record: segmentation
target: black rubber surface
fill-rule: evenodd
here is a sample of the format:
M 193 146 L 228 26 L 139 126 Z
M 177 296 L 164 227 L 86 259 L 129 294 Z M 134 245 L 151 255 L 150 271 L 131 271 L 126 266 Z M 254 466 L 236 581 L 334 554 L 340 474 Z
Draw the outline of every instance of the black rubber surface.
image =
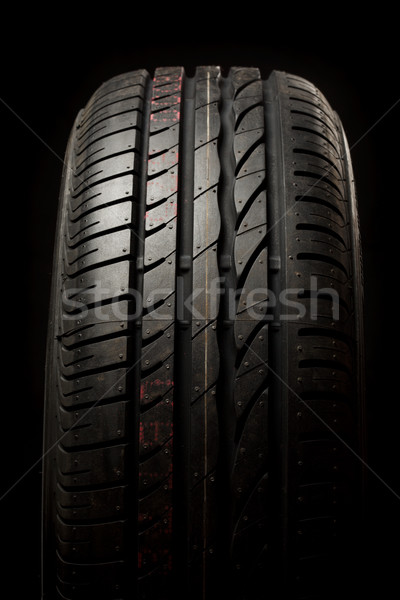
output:
M 44 448 L 43 507 L 43 598 L 167 600 L 171 598 L 212 599 L 227 593 L 238 600 L 262 599 L 278 585 L 284 598 L 341 598 L 345 577 L 355 573 L 350 560 L 357 548 L 358 526 L 362 509 L 363 391 L 362 275 L 355 195 L 350 156 L 340 122 L 321 93 L 306 80 L 277 71 L 263 82 L 256 68 L 235 67 L 223 76 L 218 67 L 198 67 L 192 79 L 180 67 L 158 68 L 152 80 L 146 70 L 124 74 L 104 83 L 77 117 L 67 149 L 56 243 L 48 350 Z

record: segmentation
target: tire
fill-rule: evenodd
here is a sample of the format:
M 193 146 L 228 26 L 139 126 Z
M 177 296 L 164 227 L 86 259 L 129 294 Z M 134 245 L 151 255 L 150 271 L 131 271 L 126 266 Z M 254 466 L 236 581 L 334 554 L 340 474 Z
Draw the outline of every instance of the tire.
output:
M 238 600 L 263 598 L 274 588 L 285 598 L 343 598 L 343 582 L 354 573 L 352 558 L 358 550 L 363 490 L 362 460 L 364 456 L 362 281 L 359 230 L 350 154 L 340 120 L 314 85 L 298 77 L 275 70 L 265 82 L 256 68 L 233 68 L 223 77 L 218 67 L 198 67 L 191 79 L 179 67 L 157 69 L 152 80 L 145 70 L 124 74 L 103 83 L 77 117 L 67 147 L 57 228 L 48 344 L 44 432 L 43 519 L 43 599 L 165 599 L 175 598 L 210 599 L 227 593 Z

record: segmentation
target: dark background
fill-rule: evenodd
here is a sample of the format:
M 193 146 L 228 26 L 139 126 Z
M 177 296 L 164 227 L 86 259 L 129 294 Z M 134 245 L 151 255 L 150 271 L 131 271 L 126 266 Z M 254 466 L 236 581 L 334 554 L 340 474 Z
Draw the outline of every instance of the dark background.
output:
M 368 436 L 368 464 L 385 483 L 399 493 L 398 457 L 399 419 L 398 309 L 396 285 L 399 268 L 398 196 L 400 103 L 375 125 L 385 112 L 400 98 L 397 43 L 391 15 L 364 14 L 351 22 L 343 9 L 329 7 L 323 14 L 307 5 L 307 12 L 272 14 L 261 15 L 244 6 L 234 19 L 217 19 L 205 4 L 203 17 L 185 14 L 182 26 L 178 21 L 182 13 L 168 5 L 157 11 L 155 7 L 142 17 L 119 7 L 117 16 L 105 15 L 101 26 L 83 19 L 77 7 L 64 8 L 74 12 L 72 22 L 46 15 L 52 25 L 40 25 L 40 15 L 24 15 L 24 27 L 10 23 L 12 35 L 2 42 L 2 70 L 0 79 L 1 217 L 3 305 L 1 335 L 2 344 L 1 429 L 1 490 L 9 491 L 0 504 L 3 581 L 12 581 L 14 594 L 34 599 L 40 598 L 40 462 L 45 345 L 55 222 L 62 163 L 68 137 L 76 114 L 103 81 L 125 71 L 146 67 L 151 73 L 156 66 L 183 65 L 190 75 L 196 65 L 218 64 L 227 70 L 231 65 L 258 66 L 265 78 L 273 68 L 285 70 L 309 79 L 318 86 L 341 116 L 350 143 L 358 191 L 365 271 L 365 304 Z M 367 519 L 365 529 L 364 585 L 383 594 L 396 585 L 397 553 L 399 534 L 400 501 L 371 471 L 368 478 Z

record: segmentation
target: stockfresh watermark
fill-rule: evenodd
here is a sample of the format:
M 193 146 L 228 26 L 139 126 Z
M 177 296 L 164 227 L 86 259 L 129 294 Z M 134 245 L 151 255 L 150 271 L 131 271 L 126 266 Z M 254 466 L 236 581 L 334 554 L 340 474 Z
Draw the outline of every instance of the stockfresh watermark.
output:
M 296 321 L 305 319 L 315 321 L 322 317 L 328 318 L 332 321 L 340 321 L 340 297 L 338 291 L 332 287 L 320 286 L 317 276 L 310 276 L 308 285 L 303 287 L 290 287 L 282 289 L 278 293 L 268 288 L 262 287 L 247 290 L 246 288 L 237 289 L 227 288 L 225 277 L 215 277 L 209 281 L 207 287 L 194 287 L 190 296 L 184 297 L 183 292 L 182 278 L 178 277 L 175 290 L 167 287 L 154 288 L 147 297 L 143 297 L 139 290 L 133 288 L 111 289 L 100 280 L 94 281 L 90 288 L 84 289 L 80 288 L 64 290 L 62 296 L 63 319 L 80 322 L 90 316 L 96 322 L 119 321 L 138 321 L 145 310 L 147 320 L 181 320 L 189 313 L 193 320 L 206 321 L 217 318 L 222 298 L 224 298 L 224 315 L 233 321 L 239 313 L 244 319 L 273 321 Z M 171 310 L 171 298 L 174 298 L 174 310 Z

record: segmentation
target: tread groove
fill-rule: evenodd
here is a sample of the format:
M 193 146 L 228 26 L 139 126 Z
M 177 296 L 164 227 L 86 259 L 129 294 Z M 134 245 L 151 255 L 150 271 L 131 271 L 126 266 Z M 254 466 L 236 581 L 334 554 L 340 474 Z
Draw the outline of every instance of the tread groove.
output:
M 333 237 L 339 241 L 343 246 L 346 251 L 347 247 L 345 242 L 341 235 L 336 231 L 327 227 L 313 223 L 296 223 L 296 229 L 298 230 L 311 231 L 315 231 L 326 234 Z
M 191 374 L 192 368 L 191 324 L 192 316 L 190 310 L 184 302 L 191 296 L 193 285 L 193 259 L 181 269 L 185 257 L 192 257 L 193 247 L 194 179 L 195 118 L 196 74 L 194 78 L 184 78 L 183 82 L 179 146 L 180 150 L 180 167 L 178 176 L 177 229 L 176 269 L 175 340 L 175 359 L 177 366 L 175 374 L 175 396 L 173 422 L 174 439 L 173 489 L 175 509 L 173 519 L 175 530 L 173 541 L 175 556 L 175 572 L 180 581 L 178 588 L 183 597 L 189 594 L 188 568 L 189 557 L 190 463 L 191 438 L 190 433 L 190 401 L 192 386 Z
M 329 185 L 335 189 L 339 194 L 341 197 L 342 193 L 338 186 L 333 182 L 327 176 L 323 175 L 322 176 L 318 174 L 311 171 L 305 170 L 297 170 L 293 172 L 295 176 L 305 177 L 309 177 L 325 183 Z
M 235 344 L 233 328 L 231 322 L 231 309 L 229 305 L 230 290 L 237 290 L 234 262 L 231 258 L 230 266 L 224 266 L 223 257 L 232 253 L 236 220 L 236 211 L 234 203 L 234 188 L 236 163 L 234 153 L 234 136 L 233 87 L 231 79 L 222 77 L 219 81 L 221 93 L 219 106 L 221 127 L 218 148 L 221 171 L 218 187 L 218 200 L 221 217 L 221 228 L 218 243 L 218 267 L 220 275 L 223 279 L 223 295 L 221 299 L 217 340 L 220 353 L 220 371 L 217 386 L 217 408 L 220 425 L 220 444 L 219 449 L 221 478 L 220 491 L 220 509 L 224 506 L 225 513 L 221 512 L 221 543 L 227 546 L 225 553 L 230 546 L 230 540 L 233 527 L 233 512 L 232 499 L 229 494 L 230 484 L 230 475 L 233 469 L 234 445 L 234 437 L 236 426 L 236 417 L 233 400 L 234 394 L 234 382 L 232 376 L 235 360 Z M 247 86 L 249 82 L 242 85 L 236 95 Z
M 317 196 L 310 196 L 308 193 L 303 195 L 298 195 L 295 199 L 296 201 L 313 202 L 322 206 L 324 206 L 332 210 L 341 217 L 342 221 L 345 222 L 344 216 L 340 210 L 335 204 Z
M 329 143 L 332 148 L 337 152 L 337 149 L 334 143 L 326 136 L 322 134 L 322 133 L 311 128 L 306 128 L 308 127 L 294 125 L 291 130 L 296 131 L 303 132 L 315 135 L 319 137 L 325 141 L 325 142 Z
M 334 266 L 340 269 L 346 276 L 348 279 L 349 275 L 348 272 L 344 264 L 332 257 L 325 254 L 314 252 L 301 252 L 297 254 L 297 260 L 314 261 L 318 261 L 325 262 Z

